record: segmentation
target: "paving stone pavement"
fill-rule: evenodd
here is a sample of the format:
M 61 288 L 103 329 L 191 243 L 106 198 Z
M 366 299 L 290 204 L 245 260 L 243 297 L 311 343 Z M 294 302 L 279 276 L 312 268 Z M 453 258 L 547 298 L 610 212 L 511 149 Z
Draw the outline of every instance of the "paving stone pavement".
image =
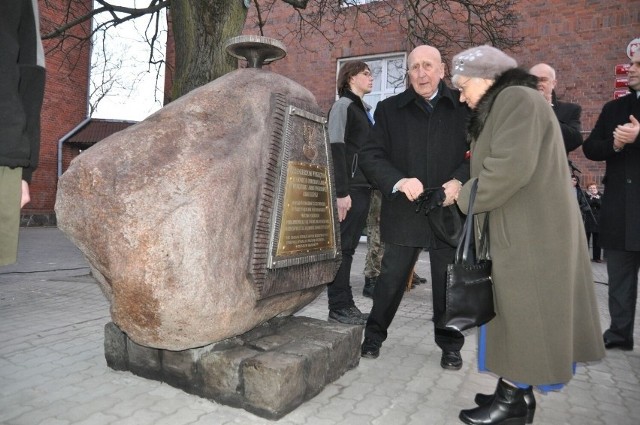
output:
M 361 359 L 360 364 L 324 389 L 321 393 L 278 421 L 269 421 L 242 410 L 222 405 L 185 393 L 166 384 L 107 368 L 103 348 L 103 327 L 110 319 L 108 302 L 89 273 L 88 265 L 80 253 L 57 228 L 22 228 L 18 263 L 0 268 L 0 423 L 9 425 L 120 424 L 145 425 L 227 424 L 346 425 L 420 425 L 459 424 L 457 417 L 460 409 L 472 407 L 474 393 L 494 391 L 496 377 L 476 372 L 475 331 L 469 332 L 462 354 L 465 363 L 461 371 L 445 371 L 439 367 L 440 353 L 433 340 L 429 283 L 418 286 L 406 294 L 377 360 Z M 630 352 L 611 350 L 602 362 L 580 366 L 574 379 L 562 391 L 543 395 L 537 394 L 536 424 L 633 425 L 640 423 L 640 353 L 637 348 Z M 362 274 L 366 244 L 361 244 L 354 257 L 352 280 L 357 305 L 366 312 L 372 301 L 361 296 L 364 279 Z M 607 270 L 604 264 L 592 264 L 603 329 L 608 322 L 606 295 Z M 327 318 L 327 302 L 325 293 L 296 314 L 323 319 Z M 429 277 L 428 255 L 423 253 L 416 269 L 422 277 Z M 635 338 L 640 342 L 640 334 L 636 329 Z

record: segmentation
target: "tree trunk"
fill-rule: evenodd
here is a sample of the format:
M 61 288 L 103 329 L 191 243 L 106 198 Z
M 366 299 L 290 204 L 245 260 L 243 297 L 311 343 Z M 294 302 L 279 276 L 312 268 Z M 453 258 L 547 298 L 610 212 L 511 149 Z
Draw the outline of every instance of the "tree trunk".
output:
M 176 99 L 192 90 L 209 82 L 237 68 L 237 59 L 227 54 L 224 48 L 224 44 L 228 39 L 241 34 L 247 14 L 247 10 L 241 0 L 180 0 L 172 2 L 170 10 L 175 46 L 175 71 L 171 99 Z

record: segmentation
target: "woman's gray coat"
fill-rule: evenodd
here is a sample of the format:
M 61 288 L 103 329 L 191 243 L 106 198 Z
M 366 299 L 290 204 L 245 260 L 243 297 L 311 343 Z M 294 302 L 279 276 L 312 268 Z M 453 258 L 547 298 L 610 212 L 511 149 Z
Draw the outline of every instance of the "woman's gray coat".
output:
M 496 317 L 487 324 L 486 366 L 492 372 L 513 381 L 533 385 L 565 383 L 572 379 L 572 363 L 600 360 L 604 355 L 601 327 L 585 233 L 576 198 L 571 188 L 570 175 L 560 127 L 552 109 L 534 87 L 529 75 L 516 68 L 501 75 L 483 97 L 474 111 L 469 127 L 472 139 L 471 160 L 471 180 L 464 185 L 458 200 L 459 209 L 466 212 L 472 180 L 479 179 L 475 208 L 476 212 L 489 212 L 490 251 L 493 262 L 493 279 L 495 287 Z

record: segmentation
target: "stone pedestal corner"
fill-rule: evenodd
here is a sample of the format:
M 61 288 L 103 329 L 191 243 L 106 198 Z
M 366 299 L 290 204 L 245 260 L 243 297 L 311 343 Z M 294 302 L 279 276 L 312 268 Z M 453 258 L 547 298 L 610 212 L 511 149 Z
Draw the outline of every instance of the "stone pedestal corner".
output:
M 146 347 L 135 343 L 112 322 L 105 325 L 105 356 L 108 366 L 115 370 L 126 370 L 143 377 L 160 381 L 193 394 L 227 405 L 244 409 L 267 419 L 279 419 L 307 400 L 320 393 L 325 386 L 359 364 L 363 327 L 331 323 L 311 318 L 289 316 L 271 320 L 242 335 L 202 347 L 178 351 L 173 351 Z

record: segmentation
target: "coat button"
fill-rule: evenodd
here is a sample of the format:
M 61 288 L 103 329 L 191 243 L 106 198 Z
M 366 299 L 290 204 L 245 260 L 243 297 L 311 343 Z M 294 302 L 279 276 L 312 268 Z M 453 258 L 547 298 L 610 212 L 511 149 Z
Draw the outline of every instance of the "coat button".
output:
M 632 179 L 628 178 L 627 181 L 628 184 L 631 184 L 632 183 Z

